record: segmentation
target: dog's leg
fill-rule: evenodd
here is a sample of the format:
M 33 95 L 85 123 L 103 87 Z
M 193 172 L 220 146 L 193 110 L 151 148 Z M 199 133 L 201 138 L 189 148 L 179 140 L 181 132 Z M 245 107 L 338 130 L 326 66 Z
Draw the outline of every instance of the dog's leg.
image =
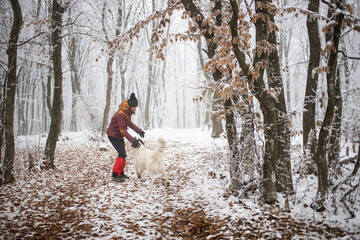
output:
M 140 179 L 143 173 L 143 170 L 142 169 L 138 169 L 136 170 L 137 172 L 138 179 Z
M 149 175 L 152 180 L 151 179 L 151 184 L 155 184 L 155 174 L 149 172 Z
M 169 186 L 170 185 L 168 179 L 168 177 L 165 171 L 165 167 L 164 164 L 161 164 L 160 169 L 159 167 L 159 172 L 162 174 L 165 181 L 165 186 Z
M 139 172 L 139 167 L 137 161 L 135 161 L 135 168 L 137 175 L 139 179 L 141 178 L 141 174 Z
M 139 173 L 138 174 L 139 178 L 143 175 L 144 171 L 144 169 L 140 168 Z
M 167 174 L 164 172 L 163 171 L 163 176 L 165 180 L 165 185 L 168 186 L 170 185 L 169 182 Z

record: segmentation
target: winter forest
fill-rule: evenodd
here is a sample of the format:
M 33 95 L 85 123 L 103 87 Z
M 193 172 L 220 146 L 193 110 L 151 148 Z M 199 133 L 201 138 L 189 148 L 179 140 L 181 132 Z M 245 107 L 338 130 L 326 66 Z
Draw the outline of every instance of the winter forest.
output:
M 354 0 L 60 0 L 0 0 L 1 29 L 0 96 L 0 239 L 61 239 L 66 238 L 115 239 L 360 239 L 360 80 L 360 0 Z M 131 120 L 145 132 L 145 146 L 154 150 L 161 136 L 167 143 L 164 161 L 171 186 L 163 186 L 160 176 L 152 185 L 148 174 L 138 180 L 135 171 L 131 144 L 126 139 L 127 162 L 126 171 L 131 178 L 122 183 L 112 182 L 110 175 L 117 153 L 108 140 L 106 132 L 111 119 L 122 101 L 128 99 L 134 92 L 140 104 Z

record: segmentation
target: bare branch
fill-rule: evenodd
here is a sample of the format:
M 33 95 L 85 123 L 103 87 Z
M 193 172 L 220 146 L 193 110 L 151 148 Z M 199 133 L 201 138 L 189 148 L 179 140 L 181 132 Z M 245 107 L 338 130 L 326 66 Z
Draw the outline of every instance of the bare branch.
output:
M 17 47 L 24 45 L 34 39 L 46 33 L 47 32 L 40 32 L 40 33 L 23 42 L 22 42 L 16 46 L 19 46 Z
M 349 59 L 358 60 L 360 60 L 360 57 L 356 57 L 348 56 L 347 55 L 344 51 L 340 50 L 338 50 L 338 53 L 342 53 L 344 56 L 345 57 Z

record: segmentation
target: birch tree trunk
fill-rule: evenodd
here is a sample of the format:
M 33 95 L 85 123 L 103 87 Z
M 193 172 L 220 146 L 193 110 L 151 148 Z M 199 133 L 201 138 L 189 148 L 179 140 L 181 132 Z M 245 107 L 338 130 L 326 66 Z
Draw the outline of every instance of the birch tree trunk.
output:
M 4 132 L 5 130 L 5 142 L 1 143 L 5 145 L 5 153 L 4 157 L 3 162 L 0 169 L 0 185 L 6 184 L 12 182 L 14 178 L 12 173 L 15 154 L 14 127 L 14 114 L 15 98 L 17 78 L 17 45 L 22 24 L 22 14 L 20 5 L 18 0 L 11 0 L 11 5 L 13 13 L 13 23 L 9 39 L 9 43 L 7 52 L 8 56 L 8 72 L 6 82 L 5 84 L 6 88 L 4 119 L 5 119 Z
M 53 95 L 53 102 L 51 110 L 51 119 L 50 128 L 48 136 L 46 143 L 45 148 L 42 165 L 45 169 L 52 168 L 56 168 L 54 163 L 56 146 L 61 129 L 63 101 L 62 96 L 63 75 L 62 68 L 62 15 L 65 11 L 65 7 L 60 4 L 57 0 L 53 0 L 51 20 L 52 20 L 51 29 L 52 29 L 51 38 L 51 42 L 53 50 L 51 58 L 53 63 L 54 82 Z

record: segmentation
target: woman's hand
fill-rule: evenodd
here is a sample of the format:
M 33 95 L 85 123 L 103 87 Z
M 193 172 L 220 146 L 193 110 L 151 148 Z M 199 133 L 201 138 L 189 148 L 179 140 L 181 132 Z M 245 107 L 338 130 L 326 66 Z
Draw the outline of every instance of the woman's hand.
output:
M 139 134 L 141 138 L 144 138 L 145 134 L 144 130 L 143 132 L 142 130 Z
M 132 144 L 131 146 L 135 148 L 139 148 L 140 147 L 140 143 L 139 140 L 135 140 Z

